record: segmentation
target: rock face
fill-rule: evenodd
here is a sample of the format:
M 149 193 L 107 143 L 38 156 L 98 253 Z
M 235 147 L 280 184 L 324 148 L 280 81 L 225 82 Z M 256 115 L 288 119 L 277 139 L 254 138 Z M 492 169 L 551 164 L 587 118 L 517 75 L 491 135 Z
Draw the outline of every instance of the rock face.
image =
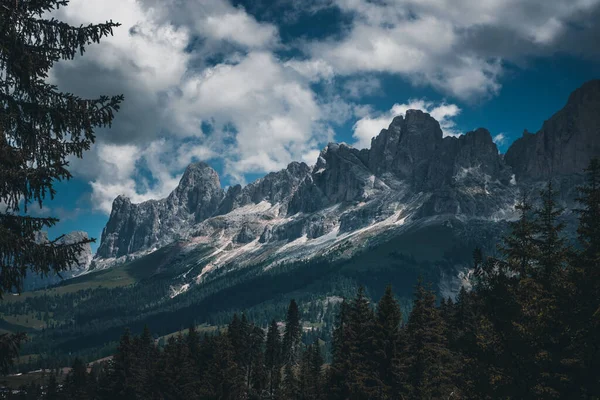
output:
M 223 192 L 216 172 L 203 162 L 189 165 L 176 189 L 165 199 L 133 204 L 125 196 L 116 198 L 96 256 L 98 263 L 150 251 L 181 238 L 187 243 L 213 246 L 215 258 L 208 270 L 230 263 L 238 264 L 288 258 L 293 254 L 306 257 L 328 249 L 338 240 L 354 240 L 356 245 L 387 230 L 427 221 L 453 218 L 461 221 L 476 220 L 492 222 L 513 217 L 515 203 L 523 187 L 530 189 L 532 184 L 541 184 L 551 177 L 561 177 L 561 191 L 574 185 L 571 176 L 579 174 L 593 156 L 600 156 L 600 81 L 591 81 L 573 93 L 564 109 L 545 122 L 541 131 L 535 135 L 527 133 L 513 144 L 504 157 L 499 154 L 489 131 L 481 128 L 457 137 L 444 137 L 438 122 L 427 113 L 409 109 L 404 116 L 395 117 L 389 127 L 373 138 L 370 149 L 358 150 L 344 144 L 330 143 L 320 154 L 314 167 L 295 162 L 244 187 L 236 185 Z
M 547 180 L 551 178 L 559 178 L 566 175 L 579 174 L 587 165 L 591 157 L 600 155 L 600 80 L 593 80 L 585 84 L 571 94 L 565 107 L 544 123 L 540 131 L 536 135 L 525 131 L 521 139 L 516 140 L 506 153 L 505 160 L 508 165 L 512 167 L 518 181 L 526 181 Z
M 43 278 L 37 275 L 31 274 L 31 273 L 26 276 L 24 283 L 24 290 L 31 290 L 49 286 L 58 283 L 63 279 L 68 279 L 76 276 L 86 271 L 89 266 L 93 256 L 91 247 L 88 243 L 82 252 L 78 255 L 77 261 L 69 270 L 61 272 L 61 276 L 53 274 Z M 64 236 L 58 243 L 63 243 L 67 244 L 80 242 L 89 238 L 87 232 L 79 231 L 75 231 L 64 235 Z M 36 240 L 41 243 L 48 241 L 47 233 L 42 231 L 37 234 Z
M 176 239 L 179 233 L 197 222 L 202 221 L 211 216 L 217 211 L 225 195 L 216 172 L 205 163 L 196 163 L 188 166 L 181 179 L 178 186 L 166 199 L 149 201 L 139 204 L 132 204 L 128 198 L 120 196 L 114 200 L 111 214 L 108 222 L 102 233 L 101 244 L 97 253 L 97 257 L 108 258 L 119 257 L 155 246 L 168 243 Z

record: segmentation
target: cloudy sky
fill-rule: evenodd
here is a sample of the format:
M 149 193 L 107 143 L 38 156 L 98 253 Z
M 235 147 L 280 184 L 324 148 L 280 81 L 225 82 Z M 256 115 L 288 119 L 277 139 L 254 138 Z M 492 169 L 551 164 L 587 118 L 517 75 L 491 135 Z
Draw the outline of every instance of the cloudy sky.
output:
M 99 238 L 115 197 L 123 193 L 135 202 L 164 197 L 175 187 L 185 166 L 193 161 L 206 161 L 220 173 L 222 184 L 247 183 L 296 159 L 313 165 L 319 152 L 329 141 L 345 142 L 360 148 L 368 147 L 371 139 L 397 115 L 412 107 L 427 111 L 439 121 L 446 135 L 458 135 L 481 126 L 489 128 L 502 153 L 526 129 L 537 132 L 544 120 L 564 105 L 569 93 L 588 79 L 600 78 L 600 0 L 86 0 L 71 0 L 69 6 L 54 13 L 57 18 L 76 25 L 111 20 L 122 23 L 113 36 L 89 48 L 83 57 L 55 65 L 50 78 L 61 89 L 86 97 L 124 93 L 126 99 L 111 129 L 98 131 L 97 143 L 84 159 L 71 162 L 76 179 L 58 186 L 59 195 L 42 211 L 63 218 L 54 233 L 82 229 Z

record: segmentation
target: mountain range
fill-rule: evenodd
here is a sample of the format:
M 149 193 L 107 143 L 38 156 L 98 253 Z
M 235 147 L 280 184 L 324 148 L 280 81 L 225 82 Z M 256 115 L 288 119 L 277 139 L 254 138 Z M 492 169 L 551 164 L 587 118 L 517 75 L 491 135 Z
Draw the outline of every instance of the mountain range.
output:
M 480 128 L 457 137 L 444 137 L 439 123 L 430 115 L 418 110 L 408 110 L 404 116 L 398 116 L 372 140 L 370 149 L 356 149 L 343 143 L 330 143 L 321 152 L 314 166 L 295 162 L 244 187 L 237 185 L 224 189 L 216 171 L 204 162 L 189 165 L 176 188 L 167 198 L 135 204 L 122 195 L 114 200 L 110 217 L 101 237 L 101 243 L 88 272 L 114 267 L 148 255 L 169 245 L 171 257 L 176 253 L 183 272 L 173 279 L 171 297 L 176 296 L 225 273 L 251 267 L 266 271 L 276 266 L 320 260 L 331 262 L 351 259 L 386 243 L 417 259 L 449 259 L 452 248 L 489 247 L 501 233 L 505 222 L 515 217 L 515 205 L 522 196 L 544 186 L 551 179 L 558 187 L 562 203 L 573 206 L 576 185 L 581 182 L 582 172 L 591 158 L 600 155 L 600 79 L 586 83 L 571 94 L 564 108 L 548 119 L 537 133 L 524 132 L 522 137 L 513 143 L 505 154 L 500 154 L 488 130 Z M 468 281 L 468 260 L 451 261 L 437 273 L 439 290 L 450 296 Z M 443 232 L 450 241 L 446 249 L 439 242 L 439 236 L 428 232 Z M 423 236 L 416 246 L 404 248 L 416 234 Z M 169 268 L 169 260 L 159 264 L 158 272 Z

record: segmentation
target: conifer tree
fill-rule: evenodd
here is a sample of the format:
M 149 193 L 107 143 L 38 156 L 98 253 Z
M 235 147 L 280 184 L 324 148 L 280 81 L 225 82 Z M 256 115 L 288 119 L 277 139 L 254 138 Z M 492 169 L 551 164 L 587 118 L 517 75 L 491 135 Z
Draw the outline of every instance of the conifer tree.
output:
M 265 367 L 265 355 L 264 350 L 265 338 L 263 329 L 254 325 L 251 325 L 249 340 L 249 361 L 247 371 L 247 380 L 249 384 L 248 390 L 252 398 L 260 398 L 266 391 L 266 383 L 267 377 Z
M 92 398 L 88 392 L 88 384 L 89 386 L 87 369 L 86 365 L 78 358 L 76 358 L 65 380 L 65 399 L 72 400 L 84 400 Z
M 380 394 L 381 382 L 378 376 L 378 369 L 373 354 L 375 349 L 374 345 L 375 333 L 375 323 L 373 311 L 370 306 L 363 287 L 360 287 L 354 300 L 352 301 L 348 310 L 348 322 L 345 334 L 347 340 L 350 358 L 349 362 L 350 366 L 347 378 L 351 398 L 364 399 L 374 398 Z
M 570 388 L 577 391 L 577 396 L 581 398 L 595 398 L 600 397 L 600 378 L 596 372 L 600 369 L 600 159 L 594 158 L 585 171 L 585 184 L 579 188 L 579 197 L 580 209 L 576 210 L 579 216 L 578 239 L 580 249 L 572 261 L 569 269 L 570 273 L 571 295 L 568 301 L 570 305 L 571 316 L 569 323 L 572 336 L 572 343 L 569 349 L 571 356 L 565 361 L 571 368 L 571 375 L 575 385 Z
M 48 400 L 59 400 L 60 398 L 58 385 L 56 377 L 56 375 L 53 370 L 52 372 L 51 370 L 46 388 L 46 394 L 45 399 Z
M 140 398 L 150 398 L 151 392 L 153 388 L 153 377 L 156 372 L 155 370 L 159 355 L 158 350 L 155 345 L 154 340 L 147 325 L 145 325 L 142 334 L 132 340 L 133 363 L 132 372 L 132 385 L 135 391 Z
M 276 320 L 272 320 L 267 333 L 265 356 L 265 365 L 267 372 L 268 390 L 270 399 L 275 399 L 278 393 L 281 381 L 282 356 L 281 337 Z
M 309 345 L 302 355 L 302 360 L 300 364 L 300 377 L 301 399 L 306 400 L 318 400 L 322 398 L 322 374 L 323 358 L 321 354 L 318 338 L 313 344 Z
M 491 357 L 488 351 L 480 352 L 481 361 L 485 360 L 486 367 L 493 375 L 491 379 L 494 383 L 493 389 L 498 396 L 514 396 L 519 393 L 531 395 L 532 387 L 526 383 L 532 382 L 535 369 L 532 363 L 534 350 L 529 339 L 526 314 L 534 310 L 530 295 L 537 291 L 535 278 L 539 271 L 539 227 L 535 218 L 535 211 L 527 197 L 523 196 L 516 208 L 520 214 L 518 220 L 509 223 L 510 231 L 503 239 L 499 249 L 503 258 L 488 258 L 482 262 L 484 272 L 476 286 L 482 302 L 483 317 L 478 323 L 476 331 L 481 339 L 478 345 L 480 349 L 494 349 L 495 357 Z
M 289 305 L 286 318 L 286 323 L 283 340 L 284 360 L 286 364 L 290 364 L 294 366 L 298 364 L 301 346 L 302 332 L 302 328 L 300 320 L 300 316 L 297 303 L 293 298 Z
M 284 369 L 283 392 L 283 398 L 287 400 L 301 400 L 302 396 L 301 389 L 301 385 L 297 375 L 294 367 L 291 363 L 287 363 Z
M 219 335 L 211 339 L 210 354 L 209 360 L 205 371 L 202 378 L 202 386 L 197 394 L 200 399 L 213 400 L 238 400 L 244 397 L 244 386 L 243 377 L 235 361 L 235 357 L 232 345 L 228 335 Z
M 539 250 L 538 262 L 540 271 L 537 275 L 540 279 L 542 285 L 549 289 L 551 285 L 560 285 L 563 280 L 563 271 L 569 256 L 569 249 L 567 245 L 566 240 L 562 235 L 565 226 L 564 222 L 560 222 L 559 219 L 565 210 L 557 205 L 556 198 L 557 195 L 553 187 L 551 180 L 545 189 L 540 192 L 540 195 L 542 203 L 540 208 L 535 211 L 537 222 L 538 236 L 537 243 Z
M 409 398 L 419 399 L 448 398 L 456 389 L 452 384 L 453 367 L 452 363 L 453 357 L 448 347 L 445 323 L 441 317 L 439 311 L 435 306 L 435 297 L 434 293 L 426 289 L 420 277 L 415 292 L 415 298 L 406 329 L 406 335 L 404 367 L 407 380 L 405 388 Z
M 517 274 L 521 277 L 531 276 L 532 272 L 532 262 L 538 255 L 537 241 L 535 236 L 538 231 L 534 216 L 534 212 L 533 207 L 525 195 L 515 207 L 519 214 L 518 221 L 509 222 L 511 233 L 503 239 L 503 243 L 500 249 L 504 256 L 504 261 L 503 265 L 507 267 L 509 274 Z
M 557 205 L 555 192 L 551 180 L 540 193 L 541 205 L 535 212 L 537 233 L 536 238 L 538 251 L 534 264 L 534 274 L 520 281 L 517 293 L 522 312 L 522 320 L 517 320 L 514 324 L 519 327 L 523 343 L 529 343 L 532 362 L 528 368 L 533 374 L 533 380 L 528 386 L 532 387 L 532 396 L 539 398 L 559 398 L 562 384 L 567 378 L 560 363 L 564 356 L 564 316 L 561 311 L 560 300 L 566 293 L 566 281 L 565 268 L 569 258 L 570 250 L 562 233 L 565 224 L 559 220 L 563 213 L 563 209 Z
M 134 348 L 129 329 L 126 329 L 120 340 L 117 350 L 110 363 L 108 377 L 107 381 L 110 386 L 106 388 L 106 397 L 117 400 L 136 399 L 136 394 L 134 377 L 135 359 Z
M 187 347 L 188 345 L 188 350 L 196 368 L 199 369 L 201 363 L 200 359 L 201 355 L 201 348 L 200 337 L 198 333 L 194 324 L 192 323 L 188 329 L 188 333 L 186 337 Z
M 94 100 L 83 99 L 72 94 L 59 92 L 57 87 L 46 83 L 50 69 L 58 60 L 72 60 L 78 53 L 83 54 L 87 45 L 112 34 L 112 28 L 119 26 L 111 21 L 101 24 L 75 27 L 53 19 L 44 18 L 46 13 L 68 4 L 67 0 L 26 1 L 3 1 L 0 10 L 0 123 L 0 298 L 7 290 L 20 292 L 27 272 L 43 275 L 62 272 L 78 262 L 78 256 L 90 240 L 70 244 L 62 243 L 59 239 L 43 243 L 37 240 L 39 231 L 54 226 L 59 220 L 49 217 L 38 218 L 27 215 L 32 203 L 42 207 L 44 200 L 53 198 L 56 192 L 54 182 L 71 179 L 68 158 L 74 156 L 81 158 L 95 140 L 94 131 L 96 127 L 110 126 L 123 96 L 109 97 L 104 96 Z M 17 352 L 24 335 L 1 335 L 0 340 L 0 367 L 6 369 Z
M 376 320 L 374 357 L 378 370 L 379 379 L 381 383 L 381 391 L 380 398 L 386 398 L 391 399 L 399 390 L 398 367 L 399 357 L 398 348 L 400 324 L 402 320 L 402 315 L 399 304 L 394 297 L 391 286 L 387 286 L 384 294 L 377 306 Z
M 328 371 L 328 375 L 327 379 L 328 383 L 328 398 L 336 400 L 347 399 L 350 394 L 350 390 L 348 378 L 351 366 L 350 341 L 347 334 L 349 321 L 348 319 L 349 309 L 348 303 L 344 300 L 341 305 L 332 337 L 332 362 Z

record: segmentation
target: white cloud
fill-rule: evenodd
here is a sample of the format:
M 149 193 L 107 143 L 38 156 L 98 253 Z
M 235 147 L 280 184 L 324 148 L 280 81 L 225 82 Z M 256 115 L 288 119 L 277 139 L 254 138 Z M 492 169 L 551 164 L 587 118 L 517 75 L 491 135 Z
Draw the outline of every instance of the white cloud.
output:
M 191 162 L 199 160 L 208 160 L 213 158 L 217 155 L 208 148 L 199 145 L 195 146 L 187 146 L 174 140 L 157 139 L 146 145 L 132 145 L 100 144 L 96 146 L 95 151 L 98 161 L 95 166 L 95 172 L 90 183 L 92 187 L 92 201 L 96 209 L 106 213 L 110 213 L 113 200 L 119 195 L 124 195 L 130 198 L 132 202 L 137 203 L 148 200 L 164 198 L 177 186 L 182 172 Z M 144 169 L 147 175 L 143 174 Z
M 350 79 L 344 83 L 343 88 L 348 97 L 355 99 L 359 99 L 364 96 L 374 95 L 382 91 L 381 83 L 379 79 L 372 77 L 362 77 L 360 78 Z
M 214 135 L 224 135 L 223 128 L 231 124 L 235 127 L 234 146 L 227 147 L 227 173 L 241 181 L 245 173 L 270 171 L 282 168 L 290 162 L 298 159 L 327 139 L 328 134 L 320 129 L 323 116 L 322 108 L 308 84 L 291 69 L 287 68 L 269 52 L 251 52 L 237 64 L 219 64 L 188 80 L 180 93 L 170 98 L 169 107 L 173 115 L 188 118 L 175 121 L 182 132 L 193 133 L 201 120 L 210 121 L 216 131 Z
M 165 196 L 176 185 L 182 169 L 192 160 L 220 159 L 230 180 L 244 182 L 246 173 L 262 173 L 282 168 L 292 160 L 302 160 L 312 164 L 321 147 L 336 138 L 332 126 L 343 124 L 353 117 L 359 118 L 353 132 L 357 147 L 368 146 L 372 137 L 408 108 L 424 109 L 437 119 L 446 135 L 458 135 L 453 119 L 461 110 L 454 104 L 436 104 L 422 100 L 412 100 L 379 114 L 370 106 L 354 104 L 356 100 L 381 90 L 381 82 L 375 78 L 378 72 L 398 75 L 417 85 L 428 85 L 465 101 L 499 92 L 505 56 L 477 50 L 469 40 L 482 39 L 485 48 L 495 49 L 495 44 L 479 33 L 482 28 L 500 29 L 531 45 L 549 49 L 564 34 L 573 18 L 599 4 L 600 0 L 547 1 L 487 0 L 474 3 L 466 0 L 395 0 L 384 2 L 361 0 L 331 0 L 343 10 L 355 16 L 349 30 L 335 39 L 282 45 L 277 26 L 260 21 L 240 7 L 235 7 L 227 0 L 73 0 L 55 14 L 57 18 L 76 25 L 113 19 L 123 24 L 98 45 L 90 46 L 86 55 L 71 62 L 60 62 L 51 72 L 51 79 L 62 90 L 89 97 L 105 94 L 125 93 L 125 102 L 111 130 L 98 130 L 98 143 L 83 161 L 73 160 L 73 170 L 91 182 L 94 206 L 108 213 L 112 199 L 121 193 L 130 196 L 134 202 Z M 289 50 L 297 45 L 306 51 L 301 59 L 277 57 L 276 50 Z M 316 82 L 322 88 L 317 94 L 314 88 Z
M 340 39 L 308 44 L 313 63 L 324 62 L 332 67 L 336 74 L 351 75 L 362 72 L 383 72 L 401 75 L 413 83 L 430 85 L 464 101 L 497 94 L 500 88 L 499 80 L 502 75 L 502 64 L 505 59 L 519 54 L 506 54 L 499 50 L 495 53 L 498 32 L 504 37 L 514 38 L 511 43 L 514 52 L 531 52 L 540 46 L 545 49 L 559 39 L 565 30 L 565 25 L 600 4 L 600 0 L 576 0 L 569 2 L 558 0 L 535 0 L 526 2 L 519 0 L 490 0 L 475 2 L 468 0 L 397 0 L 386 2 L 375 2 L 368 0 L 333 0 L 342 10 L 354 14 L 355 18 L 349 32 Z M 480 47 L 488 48 L 478 53 L 469 41 L 474 39 L 480 42 Z
M 306 78 L 311 82 L 323 80 L 330 80 L 335 76 L 334 68 L 326 62 L 322 60 L 290 60 L 285 62 L 285 66 L 292 68 L 302 76 Z
M 504 144 L 506 141 L 506 137 L 504 133 L 499 133 L 493 137 L 493 142 L 497 145 L 499 146 Z
M 89 179 L 92 187 L 92 200 L 95 208 L 109 213 L 113 198 L 122 193 L 137 202 L 166 196 L 176 185 L 182 169 L 193 159 L 207 160 L 217 156 L 222 159 L 226 172 L 233 181 L 245 182 L 244 175 L 251 172 L 262 173 L 282 168 L 290 162 L 312 154 L 334 137 L 324 118 L 343 119 L 349 115 L 340 101 L 328 106 L 316 97 L 302 68 L 277 59 L 269 49 L 278 43 L 277 29 L 270 24 L 259 23 L 242 9 L 232 7 L 227 1 L 209 0 L 203 2 L 111 0 L 90 4 L 85 0 L 74 0 L 56 15 L 63 21 L 78 24 L 114 19 L 124 25 L 115 29 L 115 36 L 106 38 L 77 60 L 59 65 L 52 72 L 52 79 L 61 89 L 92 97 L 102 94 L 124 93 L 126 99 L 110 131 L 100 131 L 95 149 L 86 155 L 85 161 L 73 160 L 74 169 Z M 218 54 L 225 48 L 228 52 L 221 63 L 209 67 L 198 61 L 196 57 Z M 202 38 L 202 45 L 192 53 L 187 49 L 195 34 Z M 227 43 L 243 47 L 244 51 L 227 49 Z M 209 133 L 201 129 L 208 124 L 211 128 Z
M 179 0 L 137 0 L 151 10 L 152 12 L 162 24 L 171 24 L 187 27 L 192 30 L 204 40 L 217 43 L 208 43 L 209 48 L 211 44 L 222 45 L 223 41 L 247 48 L 260 49 L 276 46 L 279 41 L 278 28 L 270 23 L 259 22 L 242 8 L 232 6 L 228 0 L 203 0 L 199 1 Z
M 388 111 L 382 114 L 375 116 L 367 116 L 357 121 L 353 128 L 353 136 L 355 140 L 354 147 L 359 148 L 370 148 L 371 139 L 383 129 L 387 128 L 396 116 L 404 116 L 409 109 L 417 109 L 430 114 L 434 118 L 438 121 L 443 132 L 444 136 L 457 136 L 461 134 L 455 127 L 455 123 L 453 118 L 460 114 L 461 110 L 457 105 L 453 104 L 442 103 L 438 104 L 421 99 L 410 99 L 408 103 L 402 104 L 396 104 Z
M 209 15 L 204 20 L 198 21 L 197 25 L 200 31 L 204 33 L 208 36 L 220 40 L 228 40 L 248 47 L 259 48 L 271 45 L 277 41 L 277 29 L 271 25 L 264 25 L 260 24 L 242 10 L 237 9 L 234 11 L 228 12 L 222 15 L 215 16 Z

